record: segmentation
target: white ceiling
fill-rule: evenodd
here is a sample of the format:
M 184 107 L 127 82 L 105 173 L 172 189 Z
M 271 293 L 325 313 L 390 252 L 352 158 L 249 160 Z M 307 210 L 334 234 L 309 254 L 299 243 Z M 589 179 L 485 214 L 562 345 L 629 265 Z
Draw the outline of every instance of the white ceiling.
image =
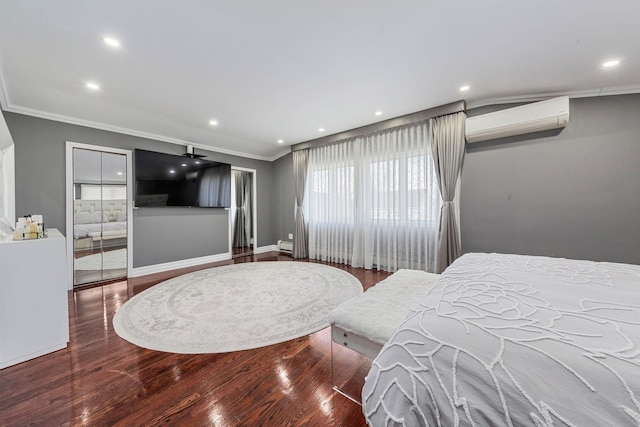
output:
M 640 92 L 640 0 L 585 1 L 581 0 L 498 1 L 494 0 L 423 1 L 341 0 L 306 1 L 302 0 L 183 0 L 1 0 L 0 5 L 0 103 L 5 110 L 54 119 L 262 159 L 275 159 L 296 143 L 463 99 L 470 105 L 526 99 L 543 95 L 570 94 L 577 96 Z M 104 35 L 120 39 L 120 48 L 110 48 L 102 42 Z M 94 93 L 84 87 L 86 81 L 99 82 L 101 90 Z M 601 63 L 614 58 L 621 61 L 618 67 L 604 69 Z M 470 84 L 470 91 L 459 92 L 459 86 Z M 209 119 L 218 119 L 218 127 L 209 126 Z

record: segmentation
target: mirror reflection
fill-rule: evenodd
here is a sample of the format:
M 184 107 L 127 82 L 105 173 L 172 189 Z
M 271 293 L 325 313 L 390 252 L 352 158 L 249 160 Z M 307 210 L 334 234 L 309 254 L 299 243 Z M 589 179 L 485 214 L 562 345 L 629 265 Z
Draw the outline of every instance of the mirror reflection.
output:
M 73 155 L 74 193 L 73 214 L 74 257 L 74 286 L 81 286 L 126 277 L 127 273 L 127 199 L 126 172 L 126 155 L 74 148 Z
M 253 223 L 253 177 L 253 172 L 233 169 L 232 172 L 231 197 L 232 239 L 232 257 L 245 256 L 253 253 L 254 236 Z

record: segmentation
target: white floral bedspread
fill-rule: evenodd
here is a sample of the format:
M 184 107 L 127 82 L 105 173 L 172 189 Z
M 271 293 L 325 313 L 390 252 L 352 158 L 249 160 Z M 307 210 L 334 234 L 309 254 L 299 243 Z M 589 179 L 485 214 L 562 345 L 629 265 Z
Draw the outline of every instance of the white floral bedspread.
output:
M 363 410 L 370 426 L 640 426 L 640 266 L 528 256 L 472 253 L 464 255 L 450 266 L 386 345 L 374 361 L 363 388 Z

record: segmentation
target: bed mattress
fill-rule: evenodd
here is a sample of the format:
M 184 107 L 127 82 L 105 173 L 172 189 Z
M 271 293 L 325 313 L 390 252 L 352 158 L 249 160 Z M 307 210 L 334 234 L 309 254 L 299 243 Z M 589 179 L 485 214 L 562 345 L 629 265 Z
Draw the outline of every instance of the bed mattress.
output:
M 363 410 L 369 424 L 373 426 L 405 425 L 412 426 L 640 426 L 640 266 L 528 256 L 496 254 L 466 254 L 452 264 L 399 328 L 374 361 L 363 388 Z

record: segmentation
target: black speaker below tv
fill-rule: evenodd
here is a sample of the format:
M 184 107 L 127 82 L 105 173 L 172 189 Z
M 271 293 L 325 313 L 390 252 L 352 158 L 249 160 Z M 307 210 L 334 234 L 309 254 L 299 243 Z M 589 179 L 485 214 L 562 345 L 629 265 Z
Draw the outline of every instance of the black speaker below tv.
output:
M 224 163 L 207 160 L 200 158 L 154 152 L 140 149 L 135 149 L 134 163 L 135 167 L 135 207 L 152 207 L 169 206 L 188 207 L 229 208 L 231 203 L 231 165 Z

